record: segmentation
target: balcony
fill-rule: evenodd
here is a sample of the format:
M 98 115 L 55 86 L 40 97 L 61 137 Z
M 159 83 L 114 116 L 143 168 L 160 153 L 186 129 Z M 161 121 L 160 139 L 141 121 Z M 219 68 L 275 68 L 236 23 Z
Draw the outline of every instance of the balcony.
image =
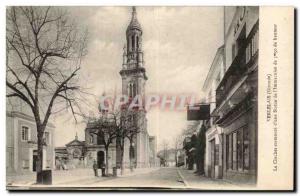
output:
M 216 90 L 216 107 L 219 107 L 232 89 L 245 75 L 247 75 L 249 69 L 251 68 L 258 57 L 258 49 L 254 52 L 251 51 L 251 54 L 246 63 L 246 49 L 249 48 L 252 50 L 253 39 L 254 39 L 256 34 L 258 31 L 258 22 L 257 22 L 252 29 L 249 35 L 242 46 L 239 49 L 237 54 L 234 58 L 231 64 L 218 86 Z

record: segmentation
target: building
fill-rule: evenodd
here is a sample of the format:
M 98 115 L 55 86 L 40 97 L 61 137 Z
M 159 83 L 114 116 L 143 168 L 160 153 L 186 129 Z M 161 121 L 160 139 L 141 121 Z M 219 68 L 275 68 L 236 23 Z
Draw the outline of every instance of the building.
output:
M 85 141 L 79 141 L 77 137 L 64 147 L 56 148 L 56 154 L 57 160 L 63 160 L 57 162 L 58 164 L 67 163 L 69 167 L 92 167 L 93 161 L 96 159 L 99 167 L 104 163 L 106 163 L 106 157 L 108 158 L 109 168 L 118 167 L 120 166 L 121 151 L 118 147 L 116 138 L 114 139 L 108 150 L 108 157 L 106 154 L 103 142 L 103 136 L 100 136 L 93 133 L 93 123 L 89 122 L 85 130 Z M 122 69 L 121 69 L 120 73 L 122 80 L 122 94 L 132 99 L 135 97 L 145 97 L 145 86 L 147 78 L 144 66 L 145 63 L 143 58 L 142 43 L 142 29 L 137 17 L 136 8 L 133 6 L 131 20 L 126 31 L 126 45 L 124 48 Z M 137 126 L 137 135 L 134 137 L 131 146 L 129 139 L 125 139 L 123 159 L 123 164 L 125 168 L 130 168 L 130 149 L 133 149 L 133 167 L 148 167 L 156 165 L 155 161 L 156 147 L 156 137 L 149 136 L 147 129 L 146 109 L 136 111 L 132 112 L 132 120 L 134 125 Z
M 154 167 L 158 166 L 159 162 L 159 160 L 156 155 L 157 155 L 157 143 L 156 136 L 150 136 L 149 139 L 149 159 L 150 167 Z
M 221 178 L 233 181 L 240 182 L 255 183 L 257 176 L 257 88 L 258 80 L 257 76 L 258 72 L 258 37 L 259 7 L 224 7 L 224 55 L 223 59 L 219 48 L 213 63 L 203 88 L 207 93 L 207 97 L 206 101 L 210 103 L 211 109 L 210 119 L 204 122 L 207 128 L 206 139 L 207 144 L 205 165 L 206 175 L 215 178 Z
M 106 156 L 106 153 L 104 145 L 104 135 L 96 135 L 92 132 L 94 127 L 93 122 L 89 122 L 85 130 L 85 141 L 83 142 L 85 145 L 84 153 L 84 157 L 86 164 L 88 167 L 92 167 L 94 159 L 95 161 L 96 159 L 98 166 L 99 169 L 104 162 L 106 165 L 106 158 L 108 158 L 108 168 L 111 169 L 114 167 L 118 167 L 120 166 L 118 162 L 117 161 L 117 154 L 116 139 L 114 139 L 112 143 L 109 145 L 108 152 L 108 156 Z M 125 145 L 124 149 L 128 148 L 130 147 Z M 108 126 L 114 126 L 110 124 L 109 124 Z M 125 154 L 125 149 L 124 151 Z
M 87 124 L 85 131 L 85 140 L 83 141 L 79 140 L 76 133 L 75 139 L 66 144 L 65 147 L 56 147 L 55 150 L 56 169 L 66 169 L 87 168 L 91 168 L 96 160 L 99 168 L 105 163 L 106 165 L 106 157 L 108 158 L 108 167 L 110 171 L 114 167 L 119 166 L 117 162 L 117 156 L 116 139 L 109 145 L 108 152 L 108 156 L 106 156 L 106 151 L 104 146 L 103 139 L 103 135 L 99 135 L 95 134 L 95 126 L 92 120 Z M 124 149 L 129 148 L 129 146 L 125 146 Z M 129 167 L 127 164 L 125 167 Z
M 206 129 L 206 138 L 205 161 L 205 175 L 209 177 L 216 178 L 222 178 L 222 138 L 219 136 L 222 134 L 222 130 L 215 122 L 215 118 L 212 114 L 210 119 L 205 121 L 204 122 Z M 208 73 L 202 89 L 202 90 L 206 96 L 204 101 L 210 105 L 210 115 L 215 110 L 216 106 L 216 90 L 225 71 L 224 61 L 224 46 L 221 46 L 217 51 Z
M 37 159 L 37 134 L 35 120 L 31 114 L 22 101 L 18 100 L 14 100 L 14 106 L 7 103 L 6 120 L 6 170 L 8 175 L 13 174 L 18 174 L 18 175 L 30 173 L 36 171 Z M 53 138 L 55 127 L 50 123 L 48 123 L 44 135 L 43 160 L 43 169 L 52 169 L 54 165 L 54 155 Z
M 120 73 L 122 80 L 122 94 L 125 95 L 134 101 L 135 98 L 141 98 L 145 97 L 145 89 L 147 78 L 146 74 L 145 63 L 143 56 L 142 45 L 142 36 L 143 32 L 140 23 L 138 22 L 136 9 L 137 8 L 133 7 L 132 12 L 132 17 L 129 25 L 126 31 L 126 45 L 124 48 L 122 69 L 121 69 Z M 134 149 L 136 156 L 135 158 L 137 167 L 149 167 L 149 135 L 147 129 L 146 109 L 140 109 L 133 113 L 133 120 L 139 130 L 134 142 Z M 124 160 L 125 164 L 129 162 L 129 152 L 125 151 L 124 156 L 125 154 Z
M 83 141 L 78 140 L 78 137 L 76 133 L 75 139 L 65 145 L 65 147 L 56 147 L 55 150 L 55 161 L 56 169 L 65 169 L 82 168 L 93 165 L 91 164 L 93 163 L 89 163 L 89 166 L 86 158 L 85 159 L 86 147 L 85 142 Z

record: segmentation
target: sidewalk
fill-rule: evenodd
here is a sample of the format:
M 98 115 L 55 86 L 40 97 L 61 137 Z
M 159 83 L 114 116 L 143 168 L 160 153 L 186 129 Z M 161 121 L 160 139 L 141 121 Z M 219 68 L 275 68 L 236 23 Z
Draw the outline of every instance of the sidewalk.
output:
M 130 169 L 125 169 L 124 173 L 121 177 L 120 172 L 119 170 L 118 172 L 118 176 L 116 177 L 111 176 L 107 177 L 101 177 L 101 170 L 98 171 L 99 177 L 95 177 L 94 174 L 93 170 L 89 168 L 80 169 L 78 168 L 79 169 L 65 170 L 53 170 L 52 175 L 52 186 L 83 186 L 99 182 L 104 180 L 108 180 L 117 178 L 121 178 L 131 176 L 147 173 L 157 170 L 159 168 L 138 168 L 131 172 Z M 35 183 L 36 177 L 36 173 L 29 173 L 31 174 L 17 175 L 8 175 L 6 178 L 7 186 L 31 186 Z M 109 171 L 110 175 L 111 171 Z
M 96 178 L 94 175 L 93 170 L 89 168 L 80 169 L 78 168 L 79 169 L 65 170 L 52 170 L 52 184 L 55 185 L 64 183 L 68 183 L 73 181 L 77 181 Z M 16 186 L 29 186 L 35 183 L 36 177 L 36 172 L 22 175 L 7 175 L 6 179 L 7 185 Z
M 214 179 L 203 176 L 200 176 L 193 173 L 196 171 L 192 170 L 188 170 L 184 168 L 178 168 L 177 171 L 180 177 L 181 177 L 185 184 L 187 188 L 195 189 L 208 190 L 224 190 L 237 189 L 241 189 L 243 188 L 235 184 L 230 183 L 221 179 Z

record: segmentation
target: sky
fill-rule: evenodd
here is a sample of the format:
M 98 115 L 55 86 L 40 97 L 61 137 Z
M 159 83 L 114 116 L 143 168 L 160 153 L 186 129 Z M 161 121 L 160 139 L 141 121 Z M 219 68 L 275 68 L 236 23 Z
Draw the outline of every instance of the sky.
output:
M 176 95 L 190 93 L 197 94 L 201 99 L 201 90 L 207 74 L 216 52 L 223 42 L 223 7 L 137 7 L 137 16 L 143 30 L 143 48 L 146 73 L 148 77 L 146 84 L 146 94 L 151 94 L 155 93 L 160 95 L 169 94 Z M 126 41 L 126 30 L 131 18 L 131 7 L 68 7 L 67 9 L 72 17 L 79 25 L 83 29 L 88 29 L 89 34 L 88 49 L 88 53 L 82 61 L 82 66 L 80 73 L 81 84 L 87 86 L 90 92 L 100 97 L 104 91 L 109 94 L 120 93 L 121 89 L 121 76 L 118 74 L 122 66 L 122 58 L 123 48 Z M 171 111 L 154 108 L 147 113 L 148 125 L 148 133 L 157 137 L 159 150 L 163 140 L 168 141 L 172 147 L 173 138 L 181 132 L 189 123 L 186 119 L 186 111 Z M 80 140 L 84 140 L 84 123 L 75 124 L 71 116 L 67 112 L 53 118 L 56 127 L 55 134 L 55 146 L 63 146 L 74 138 L 77 133 Z

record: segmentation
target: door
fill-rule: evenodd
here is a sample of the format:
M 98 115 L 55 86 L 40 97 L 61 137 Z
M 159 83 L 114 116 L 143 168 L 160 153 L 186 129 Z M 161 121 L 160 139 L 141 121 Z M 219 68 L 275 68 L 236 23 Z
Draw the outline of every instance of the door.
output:
M 215 176 L 215 139 L 214 139 L 210 142 L 211 148 L 211 177 L 214 178 Z
M 104 157 L 105 159 L 104 155 L 104 151 L 98 151 L 97 156 L 97 160 L 98 168 L 102 168 L 100 167 L 102 166 L 104 162 Z
M 34 171 L 36 171 L 37 163 L 37 158 L 38 158 L 37 154 L 37 150 L 34 150 L 33 153 L 33 160 L 32 158 L 33 162 L 32 167 L 32 171 L 36 172 Z

